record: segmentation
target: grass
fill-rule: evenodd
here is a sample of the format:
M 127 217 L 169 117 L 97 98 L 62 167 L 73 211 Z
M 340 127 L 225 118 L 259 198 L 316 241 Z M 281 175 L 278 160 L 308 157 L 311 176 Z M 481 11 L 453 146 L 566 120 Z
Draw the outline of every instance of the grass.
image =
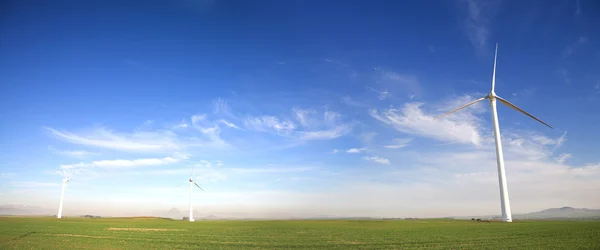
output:
M 28 217 L 0 217 L 0 249 L 255 249 L 259 248 L 282 249 L 476 249 L 600 249 L 600 221 L 518 221 L 511 223 L 486 223 L 458 220 L 379 221 L 374 220 L 284 221 L 197 221 L 193 223 L 155 218 L 134 219 L 130 218 L 111 218 L 95 219 L 69 218 L 58 220 L 54 218 Z

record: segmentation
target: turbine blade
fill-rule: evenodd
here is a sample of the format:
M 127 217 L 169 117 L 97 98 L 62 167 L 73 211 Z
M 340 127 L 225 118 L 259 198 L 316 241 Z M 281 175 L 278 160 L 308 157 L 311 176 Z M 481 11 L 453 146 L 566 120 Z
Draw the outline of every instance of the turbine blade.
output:
M 554 128 L 552 127 L 546 123 L 537 118 L 523 110 L 506 100 L 498 96 L 494 97 L 496 98 L 502 103 L 507 106 L 512 108 L 526 115 L 543 124 L 551 128 Z
M 199 188 L 203 191 L 205 191 L 194 181 L 193 183 Z
M 467 107 L 483 100 L 489 97 L 487 96 L 483 96 L 485 97 L 480 98 L 469 103 L 465 105 L 453 110 L 438 116 L 433 119 L 437 119 L 443 116 L 450 114 L 459 110 Z
M 498 43 L 496 43 L 496 48 L 495 52 L 494 65 L 493 74 L 492 83 L 492 87 L 491 92 L 494 92 L 495 86 L 495 82 L 496 68 L 496 64 L 498 48 Z
M 194 169 L 193 167 L 190 175 L 190 178 L 191 180 L 193 175 Z
M 67 176 L 66 172 L 64 168 L 62 168 L 63 173 L 63 177 L 66 178 L 67 178 Z

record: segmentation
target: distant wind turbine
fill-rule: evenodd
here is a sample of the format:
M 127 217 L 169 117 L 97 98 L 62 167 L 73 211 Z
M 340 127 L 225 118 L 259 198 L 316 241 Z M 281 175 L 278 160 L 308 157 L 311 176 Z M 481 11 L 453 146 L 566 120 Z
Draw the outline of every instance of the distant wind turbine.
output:
M 62 218 L 62 211 L 63 207 L 64 195 L 66 191 L 67 185 L 71 178 L 73 177 L 74 173 L 70 176 L 67 176 L 67 174 L 65 170 L 63 168 L 63 181 L 61 194 L 59 206 L 57 216 L 58 219 Z
M 194 220 L 193 214 L 192 197 L 192 193 L 193 187 L 194 185 L 200 189 L 200 190 L 205 191 L 195 182 L 197 181 L 193 180 L 193 174 L 194 170 L 192 167 L 192 171 L 189 180 L 189 220 L 191 222 L 195 221 Z
M 489 99 L 492 112 L 492 117 L 496 148 L 497 162 L 499 182 L 501 201 L 502 221 L 507 222 L 512 222 L 512 218 L 508 192 L 506 180 L 504 162 L 501 141 L 496 104 L 496 100 L 500 101 L 503 104 L 522 113 L 547 126 L 553 128 L 544 122 L 523 110 L 501 97 L 496 95 L 494 91 L 495 87 L 496 63 L 498 48 L 498 43 L 496 43 L 496 49 L 494 61 L 494 66 L 492 80 L 492 87 L 489 94 L 451 111 L 434 118 L 437 119 L 443 116 L 457 111 L 484 100 Z

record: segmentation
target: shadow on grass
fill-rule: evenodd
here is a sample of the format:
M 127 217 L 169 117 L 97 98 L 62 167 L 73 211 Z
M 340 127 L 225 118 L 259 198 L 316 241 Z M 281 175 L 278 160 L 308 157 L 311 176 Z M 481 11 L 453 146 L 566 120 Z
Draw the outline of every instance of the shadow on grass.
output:
M 19 240 L 23 238 L 31 235 L 37 232 L 29 232 L 27 233 L 26 233 L 22 235 L 17 237 L 4 242 L 0 242 L 2 244 L 7 244 L 11 242 Z

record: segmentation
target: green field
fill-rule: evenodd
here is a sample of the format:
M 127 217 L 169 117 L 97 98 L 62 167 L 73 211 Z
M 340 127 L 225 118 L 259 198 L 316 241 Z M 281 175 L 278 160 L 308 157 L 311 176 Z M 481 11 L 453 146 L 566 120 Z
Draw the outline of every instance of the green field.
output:
M 379 221 L 374 220 L 284 221 L 199 221 L 191 222 L 152 218 L 115 218 L 95 219 L 69 218 L 58 220 L 54 218 L 0 217 L 0 249 L 247 249 L 251 248 L 294 249 L 443 249 L 600 249 L 600 221 L 518 221 L 511 223 L 490 222 L 491 223 L 456 220 Z

